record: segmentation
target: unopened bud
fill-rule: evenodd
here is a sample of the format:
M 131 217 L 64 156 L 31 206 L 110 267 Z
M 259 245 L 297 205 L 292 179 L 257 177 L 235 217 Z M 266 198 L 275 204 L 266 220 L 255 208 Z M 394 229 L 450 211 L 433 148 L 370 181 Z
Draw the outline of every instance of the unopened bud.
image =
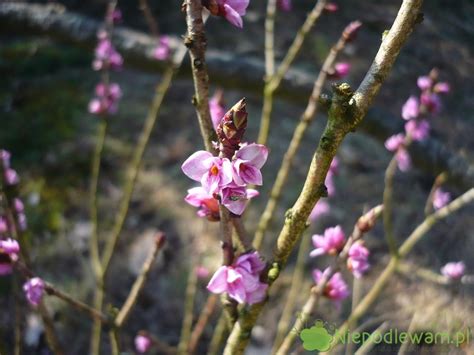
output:
M 381 214 L 383 211 L 383 205 L 378 205 L 362 216 L 359 219 L 357 223 L 357 228 L 363 233 L 365 233 L 371 230 L 374 226 L 377 219 Z
M 166 241 L 166 235 L 162 232 L 157 232 L 155 238 L 155 242 L 157 246 L 158 249 L 161 249 L 164 245 Z
M 242 99 L 233 106 L 223 117 L 217 128 L 217 133 L 220 144 L 220 150 L 227 158 L 231 158 L 236 150 L 238 150 L 247 126 L 247 120 L 248 114 L 246 110 L 246 103 L 245 99 Z
M 354 21 L 348 24 L 344 30 L 343 35 L 346 40 L 346 41 L 350 41 L 354 40 L 360 27 L 362 26 L 362 22 L 358 21 Z

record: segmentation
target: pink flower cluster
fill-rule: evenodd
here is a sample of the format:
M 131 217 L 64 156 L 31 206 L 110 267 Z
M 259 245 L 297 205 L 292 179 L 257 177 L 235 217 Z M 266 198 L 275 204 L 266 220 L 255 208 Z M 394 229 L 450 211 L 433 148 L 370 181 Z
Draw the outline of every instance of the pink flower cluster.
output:
M 122 92 L 119 85 L 117 83 L 113 83 L 109 84 L 100 83 L 96 86 L 95 91 L 96 97 L 91 100 L 89 104 L 89 112 L 93 114 L 99 115 L 106 114 L 116 114 L 118 107 L 118 100 L 122 97 Z
M 114 114 L 117 112 L 118 106 L 118 102 L 122 95 L 121 87 L 116 83 L 102 82 L 97 84 L 95 90 L 95 97 L 89 102 L 88 109 L 91 114 L 104 116 Z M 109 31 L 101 30 L 98 35 L 99 41 L 95 50 L 95 58 L 92 65 L 94 70 L 100 71 L 119 70 L 123 67 L 123 58 L 116 50 L 111 41 Z M 112 16 L 111 22 L 116 22 L 116 19 L 121 18 L 121 13 L 115 11 L 106 16 Z
M 341 79 L 345 77 L 349 74 L 351 68 L 351 64 L 347 62 L 338 62 L 337 64 L 336 62 L 332 70 L 328 72 L 328 76 L 330 79 L 337 80 Z
M 450 262 L 445 265 L 441 268 L 441 272 L 442 274 L 450 279 L 454 280 L 458 280 L 462 278 L 463 275 L 464 277 L 465 271 L 465 264 L 461 261 L 459 262 Z
M 212 15 L 224 17 L 228 21 L 233 25 L 239 28 L 243 28 L 243 20 L 242 18 L 246 13 L 247 8 L 249 4 L 250 0 L 205 0 L 201 3 L 209 10 Z
M 431 115 L 439 113 L 441 106 L 440 94 L 447 94 L 450 90 L 449 84 L 445 82 L 437 82 L 438 74 L 437 70 L 433 69 L 428 76 L 422 76 L 418 78 L 417 85 L 421 92 L 419 97 L 411 95 L 402 107 L 401 115 L 403 119 L 407 121 L 405 124 L 405 133 L 400 133 L 388 138 L 385 143 L 385 147 L 390 151 L 395 152 L 398 166 L 401 171 L 406 171 L 410 169 L 411 165 L 411 160 L 406 147 L 410 141 L 421 141 L 425 139 L 429 136 L 430 128 L 430 124 L 427 118 Z
M 112 43 L 108 33 L 105 31 L 100 31 L 98 35 L 99 40 L 97 45 L 95 49 L 95 58 L 92 64 L 93 69 L 97 71 L 106 69 L 119 70 L 123 67 L 123 59 L 121 55 L 115 48 Z
M 18 260 L 20 251 L 20 247 L 17 241 L 10 238 L 0 240 L 0 275 L 2 276 L 7 275 L 12 273 L 13 267 L 13 263 Z
M 216 272 L 208 283 L 207 288 L 211 293 L 220 294 L 226 292 L 233 299 L 240 303 L 245 303 L 252 304 L 261 302 L 265 297 L 268 285 L 260 281 L 260 274 L 265 268 L 265 264 L 260 258 L 257 251 L 240 255 L 232 265 L 228 266 L 221 266 Z
M 325 230 L 323 235 L 318 235 L 316 234 L 312 236 L 312 241 L 315 249 L 309 253 L 311 257 L 316 257 L 324 255 L 329 255 L 334 256 L 339 254 L 343 250 L 346 243 L 346 237 L 340 225 L 334 227 L 328 228 Z M 369 268 L 368 258 L 370 254 L 369 250 L 363 245 L 362 241 L 357 241 L 352 244 L 348 252 L 347 266 L 356 278 L 360 278 Z
M 245 188 L 247 184 L 262 185 L 263 182 L 260 170 L 266 161 L 268 154 L 267 148 L 262 145 L 253 143 L 242 146 L 236 153 L 232 161 L 227 158 L 216 157 L 206 151 L 198 151 L 191 155 L 182 165 L 182 169 L 185 174 L 193 180 L 201 182 L 201 187 L 195 188 L 188 191 L 188 195 L 185 200 L 192 205 L 200 208 L 199 215 L 209 217 L 218 212 L 218 201 L 226 207 L 233 213 L 240 216 L 244 211 L 248 200 L 258 195 L 257 190 Z
M 260 170 L 266 162 L 268 155 L 268 150 L 264 145 L 253 143 L 240 143 L 245 130 L 247 118 L 247 113 L 245 109 L 245 101 L 241 100 L 222 117 L 216 129 L 219 139 L 218 145 L 220 152 L 219 156 L 215 156 L 211 153 L 206 151 L 198 151 L 191 155 L 182 165 L 182 171 L 190 178 L 201 183 L 201 186 L 188 190 L 188 194 L 184 200 L 192 205 L 199 208 L 198 215 L 213 221 L 219 220 L 219 203 L 224 206 L 235 215 L 241 215 L 244 211 L 248 200 L 258 195 L 256 190 L 247 188 L 247 184 L 262 185 L 264 181 Z

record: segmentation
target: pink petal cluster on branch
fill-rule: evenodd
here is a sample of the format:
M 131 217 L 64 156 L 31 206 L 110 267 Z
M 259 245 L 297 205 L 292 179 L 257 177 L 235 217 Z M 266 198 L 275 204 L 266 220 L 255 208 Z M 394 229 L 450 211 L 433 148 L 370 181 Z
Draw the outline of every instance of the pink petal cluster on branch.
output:
M 441 108 L 441 100 L 439 94 L 447 94 L 450 90 L 449 84 L 445 82 L 437 82 L 439 74 L 437 70 L 433 69 L 428 76 L 422 76 L 417 79 L 417 85 L 421 92 L 419 96 L 411 95 L 402 107 L 401 114 L 402 118 L 407 121 L 405 125 L 405 134 L 402 133 L 389 137 L 385 143 L 386 148 L 395 153 L 399 169 L 403 171 L 409 170 L 411 166 L 411 159 L 406 148 L 411 141 L 424 141 L 429 135 L 430 129 L 429 116 L 438 114 Z
M 38 277 L 35 277 L 30 279 L 23 285 L 23 289 L 26 297 L 28 301 L 31 305 L 35 307 L 39 305 L 42 300 L 44 294 L 45 284 L 42 279 Z
M 11 274 L 13 267 L 13 263 L 17 261 L 19 257 L 20 247 L 17 241 L 10 238 L 0 240 L 0 276 Z
M 458 280 L 462 278 L 463 275 L 464 277 L 465 271 L 465 264 L 461 261 L 459 262 L 450 262 L 445 265 L 441 268 L 441 272 L 442 274 L 450 279 L 454 280 Z
M 241 215 L 244 211 L 248 200 L 258 195 L 257 190 L 246 188 L 248 184 L 263 185 L 263 179 L 260 170 L 266 161 L 268 154 L 267 148 L 263 145 L 253 143 L 249 144 L 241 142 L 247 123 L 247 113 L 245 107 L 245 100 L 241 100 L 222 117 L 216 129 L 219 140 L 218 146 L 220 153 L 217 157 L 206 151 L 198 151 L 191 155 L 182 165 L 183 172 L 190 178 L 201 183 L 201 187 L 190 189 L 185 200 L 190 204 L 199 208 L 198 215 L 207 218 L 212 221 L 218 220 L 219 213 L 218 203 L 222 204 L 231 212 L 236 215 Z
M 347 284 L 342 277 L 341 273 L 337 272 L 330 278 L 325 287 L 323 293 L 324 296 L 338 303 L 346 298 L 350 295 L 350 292 Z M 313 278 L 316 284 L 316 285 L 332 271 L 328 266 L 323 272 L 318 269 L 313 270 Z
M 236 261 L 231 266 L 222 266 L 218 269 L 209 282 L 207 289 L 213 293 L 220 294 L 225 292 L 233 299 L 240 303 L 252 304 L 261 302 L 265 298 L 268 285 L 260 281 L 260 274 L 265 268 L 265 264 L 260 258 L 257 251 L 245 254 L 238 257 Z

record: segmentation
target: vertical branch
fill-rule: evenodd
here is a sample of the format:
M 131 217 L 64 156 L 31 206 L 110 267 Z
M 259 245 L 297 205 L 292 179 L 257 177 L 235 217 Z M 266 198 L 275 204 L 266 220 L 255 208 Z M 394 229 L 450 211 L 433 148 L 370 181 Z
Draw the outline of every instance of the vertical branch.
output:
M 287 212 L 284 224 L 277 241 L 274 253 L 277 264 L 283 267 L 295 244 L 306 227 L 307 218 L 321 196 L 325 194 L 324 182 L 331 162 L 345 135 L 357 128 L 363 119 L 389 73 L 400 51 L 419 20 L 419 13 L 423 0 L 404 0 L 390 31 L 384 39 L 368 72 L 356 92 L 352 95 L 350 88 L 347 84 L 342 84 L 336 87 L 329 112 L 328 122 L 312 161 L 305 183 L 299 197 L 291 209 Z M 266 301 L 252 306 L 241 315 L 232 330 L 225 349 L 225 354 L 242 354 L 248 343 L 252 329 Z
M 395 174 L 397 170 L 397 161 L 395 155 L 391 160 L 386 170 L 385 175 L 385 185 L 383 194 L 384 214 L 383 212 L 384 232 L 385 238 L 391 255 L 396 257 L 397 253 L 397 246 L 393 231 L 393 210 L 392 212 L 393 204 L 393 182 Z
M 139 0 L 139 9 L 142 11 L 150 31 L 153 37 L 158 38 L 159 36 L 159 29 L 158 24 L 152 13 L 147 1 L 148 0 Z
M 254 240 L 253 245 L 257 250 L 261 247 L 265 233 L 273 216 L 280 197 L 287 180 L 292 164 L 305 133 L 317 112 L 319 104 L 319 100 L 323 86 L 327 78 L 327 74 L 334 64 L 337 56 L 344 47 L 350 35 L 349 26 L 348 25 L 337 42 L 331 49 L 325 60 L 316 80 L 314 84 L 312 93 L 308 101 L 307 107 L 302 115 L 298 124 L 294 132 L 289 146 L 285 154 L 276 178 L 271 190 L 270 196 L 263 213 L 260 218 Z
M 209 81 L 205 57 L 205 53 L 207 45 L 204 28 L 204 23 L 202 15 L 203 8 L 200 0 L 185 0 L 186 10 L 187 34 L 184 42 L 189 51 L 190 55 L 195 92 L 195 96 L 193 102 L 196 107 L 197 114 L 200 128 L 206 150 L 213 151 L 212 141 L 214 136 L 214 132 L 211 119 L 208 100 L 209 100 Z
M 273 75 L 275 70 L 274 68 L 275 64 L 274 43 L 274 31 L 276 8 L 277 0 L 268 0 L 267 3 L 266 15 L 265 26 L 265 61 L 266 79 L 269 80 Z
M 211 316 L 214 311 L 217 304 L 218 298 L 217 294 L 210 294 L 207 299 L 205 306 L 204 306 L 196 324 L 191 334 L 188 349 L 189 354 L 194 354 L 200 339 Z
M 264 90 L 264 98 L 261 121 L 257 142 L 261 144 L 266 144 L 268 137 L 270 127 L 270 123 L 273 104 L 273 97 L 274 93 L 278 88 L 283 78 L 289 69 L 291 65 L 300 51 L 307 35 L 322 13 L 326 4 L 326 0 L 319 0 L 313 9 L 308 15 L 303 25 L 299 30 L 290 47 L 285 57 L 274 73 L 273 65 L 268 64 L 270 61 L 274 63 L 273 43 L 274 33 L 273 34 L 275 5 L 269 3 L 273 0 L 269 0 L 267 7 L 266 30 L 265 42 L 266 50 L 266 84 Z M 271 29 L 271 37 L 269 32 Z
M 295 268 L 292 278 L 290 291 L 289 291 L 285 305 L 279 322 L 277 328 L 277 332 L 273 346 L 272 354 L 275 353 L 281 344 L 284 337 L 288 330 L 291 319 L 293 315 L 293 311 L 298 297 L 301 293 L 304 280 L 305 263 L 308 255 L 311 244 L 311 236 L 307 236 L 302 238 L 298 252 Z
M 188 353 L 188 347 L 190 339 L 192 329 L 192 325 L 194 312 L 194 303 L 197 285 L 197 276 L 195 268 L 196 264 L 194 260 L 191 262 L 186 291 L 184 310 L 184 315 L 180 339 L 178 347 L 178 354 L 183 355 Z

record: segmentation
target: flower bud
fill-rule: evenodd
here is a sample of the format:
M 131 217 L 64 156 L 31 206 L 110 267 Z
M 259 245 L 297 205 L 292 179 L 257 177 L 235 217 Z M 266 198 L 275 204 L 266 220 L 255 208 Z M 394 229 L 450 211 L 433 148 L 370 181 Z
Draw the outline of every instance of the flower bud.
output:
M 230 159 L 238 148 L 246 129 L 248 114 L 246 110 L 246 103 L 245 99 L 242 99 L 233 106 L 223 117 L 217 128 L 217 133 L 220 144 L 220 150 L 224 155 L 226 157 Z
M 381 214 L 383 211 L 383 205 L 378 205 L 362 216 L 359 219 L 357 223 L 357 228 L 363 233 L 365 233 L 369 231 L 374 227 L 376 220 Z

